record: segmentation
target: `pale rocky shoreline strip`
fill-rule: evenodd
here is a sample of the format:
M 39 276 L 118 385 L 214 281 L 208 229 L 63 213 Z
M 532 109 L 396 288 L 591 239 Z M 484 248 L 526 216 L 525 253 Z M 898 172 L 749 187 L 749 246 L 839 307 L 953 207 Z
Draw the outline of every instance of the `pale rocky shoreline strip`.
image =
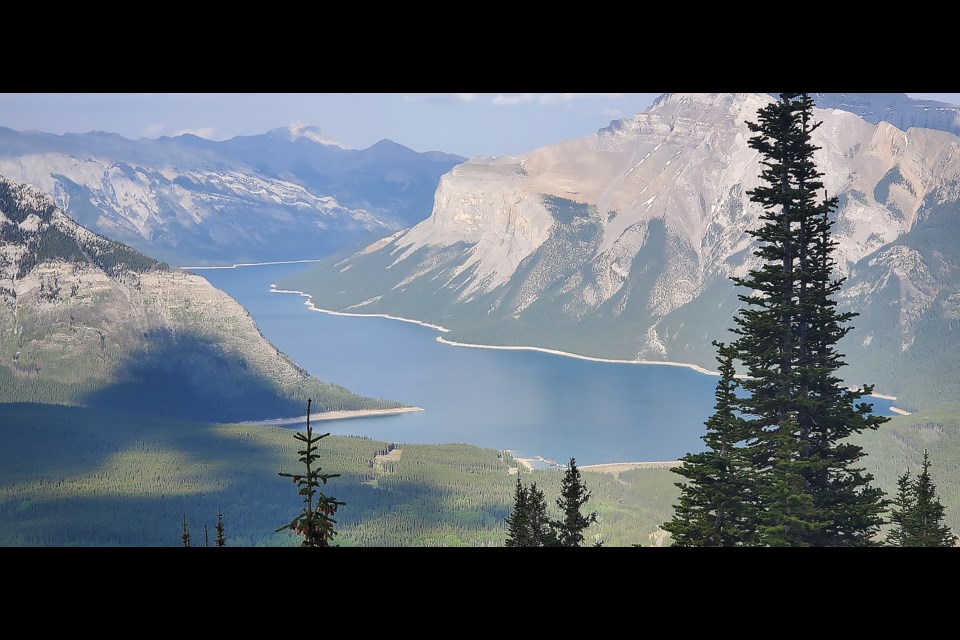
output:
M 254 263 L 239 263 L 231 265 L 192 266 L 177 267 L 183 270 L 210 270 L 233 269 L 244 267 L 266 266 L 273 265 L 289 264 L 312 263 L 322 262 L 322 259 L 303 259 L 299 260 L 277 261 Z
M 648 469 L 660 469 L 677 467 L 683 465 L 682 461 L 676 460 L 674 461 L 660 461 L 638 462 L 612 463 L 579 466 L 579 470 L 610 473 L 617 474 L 621 472 L 639 468 Z
M 587 465 L 578 465 L 578 469 L 584 471 L 588 471 L 617 474 L 621 472 L 639 468 L 650 469 L 655 469 L 670 468 L 682 465 L 682 461 L 678 460 L 672 461 L 659 461 L 625 462 L 606 463 Z M 540 456 L 528 457 L 520 457 L 516 455 L 514 450 L 503 450 L 511 456 L 520 465 L 531 471 L 535 468 L 534 463 L 546 461 Z
M 424 411 L 424 408 L 411 406 L 383 409 L 341 410 L 311 414 L 311 422 L 330 420 L 338 420 L 382 416 Z M 306 423 L 306 415 L 298 417 L 278 418 L 254 421 L 248 421 L 235 423 L 246 426 L 279 426 L 302 423 Z
M 270 293 L 276 293 L 295 294 L 308 299 L 304 303 L 309 310 L 330 315 L 354 317 L 373 317 L 382 318 L 415 324 L 427 327 L 442 332 L 449 332 L 449 329 L 438 325 L 417 320 L 385 314 L 371 314 L 344 312 L 318 308 L 313 304 L 311 295 L 302 291 L 277 289 L 275 284 L 271 284 Z
M 630 360 L 594 357 L 548 348 L 529 346 L 485 345 L 452 341 L 439 336 L 436 341 L 452 346 L 486 349 L 505 350 L 518 350 L 535 351 L 583 360 L 604 363 L 652 365 L 660 365 L 689 368 L 705 375 L 719 376 L 719 372 L 710 370 L 695 364 L 666 361 L 660 361 L 636 359 Z

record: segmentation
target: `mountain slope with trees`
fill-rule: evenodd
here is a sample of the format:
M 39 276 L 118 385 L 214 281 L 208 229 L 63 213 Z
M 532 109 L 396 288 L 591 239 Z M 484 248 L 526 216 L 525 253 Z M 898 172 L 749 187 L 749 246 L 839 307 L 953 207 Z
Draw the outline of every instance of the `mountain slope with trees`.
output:
M 205 420 L 249 420 L 302 415 L 305 398 L 313 397 L 318 410 L 396 407 L 398 403 L 361 397 L 341 387 L 315 379 L 265 340 L 245 308 L 198 276 L 168 266 L 81 227 L 55 205 L 52 198 L 38 190 L 0 177 L 0 360 L 0 401 L 68 404 Z

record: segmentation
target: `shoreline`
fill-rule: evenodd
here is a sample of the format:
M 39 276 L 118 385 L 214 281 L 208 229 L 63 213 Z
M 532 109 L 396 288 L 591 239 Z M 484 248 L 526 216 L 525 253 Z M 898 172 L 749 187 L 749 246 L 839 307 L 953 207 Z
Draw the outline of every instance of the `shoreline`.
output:
M 311 423 L 321 421 L 383 416 L 424 411 L 422 407 L 398 407 L 387 409 L 367 409 L 330 411 L 311 415 Z M 280 426 L 293 424 L 306 423 L 306 415 L 298 417 L 279 418 L 231 423 L 246 426 Z
M 706 375 L 716 376 L 720 375 L 718 371 L 712 371 L 698 365 L 687 363 L 635 359 L 631 360 L 594 357 L 543 347 L 516 345 L 486 345 L 448 340 L 441 336 L 437 336 L 435 341 L 451 346 L 470 348 L 504 350 L 520 350 L 535 351 L 583 360 L 596 362 L 618 364 L 661 365 L 688 368 Z M 312 311 L 323 313 L 330 315 L 354 317 L 378 317 L 421 325 L 445 333 L 449 333 L 450 329 L 439 325 L 418 320 L 385 314 L 345 312 L 319 308 L 312 301 L 312 295 L 303 291 L 293 290 L 277 289 L 275 284 L 271 284 L 270 293 L 276 293 L 295 294 L 308 299 L 304 304 Z
M 720 376 L 719 372 L 709 370 L 696 364 L 667 361 L 657 361 L 637 359 L 631 360 L 594 357 L 548 348 L 532 346 L 485 345 L 452 341 L 439 336 L 435 340 L 445 345 L 470 348 L 505 350 L 520 350 L 535 351 L 593 362 L 620 364 L 661 365 L 688 368 L 705 375 Z
M 213 266 L 184 266 L 175 268 L 183 270 L 206 270 L 229 269 L 234 269 L 244 267 L 264 266 L 286 264 L 313 263 L 320 262 L 324 259 L 299 259 L 301 260 L 277 261 L 273 261 L 257 263 L 239 263 L 231 265 Z
M 330 315 L 353 317 L 371 317 L 382 318 L 415 324 L 427 327 L 445 333 L 451 331 L 442 326 L 417 320 L 386 314 L 356 313 L 336 311 L 319 308 L 314 305 L 312 301 L 312 295 L 305 292 L 294 290 L 285 290 L 277 289 L 275 284 L 271 283 L 270 293 L 292 294 L 296 294 L 307 299 L 304 304 L 309 310 Z
M 577 465 L 581 471 L 589 471 L 601 473 L 610 473 L 615 475 L 621 472 L 636 469 L 666 469 L 680 466 L 684 463 L 680 460 L 671 461 L 655 461 L 623 462 L 603 463 L 587 465 Z M 521 457 L 514 455 L 515 451 L 507 449 L 502 451 L 508 453 L 519 465 L 530 471 L 535 470 L 534 463 L 541 462 L 546 462 L 541 456 Z
M 680 466 L 684 463 L 678 459 L 674 461 L 625 462 L 621 463 L 606 463 L 590 465 L 578 466 L 579 470 L 618 474 L 618 472 L 641 468 L 645 469 L 662 468 L 671 468 Z
M 469 348 L 503 350 L 520 350 L 535 351 L 593 362 L 620 364 L 658 365 L 687 368 L 702 374 L 717 377 L 720 373 L 692 363 L 635 359 L 631 360 L 595 357 L 543 347 L 516 345 L 487 345 L 453 341 L 437 335 L 436 341 L 449 346 Z M 451 330 L 443 326 L 418 320 L 385 314 L 343 312 L 319 308 L 312 301 L 312 295 L 302 291 L 277 289 L 275 284 L 271 283 L 270 293 L 294 294 L 307 298 L 305 304 L 309 310 L 331 315 L 353 317 L 377 317 L 415 324 L 433 329 L 448 334 Z M 867 395 L 880 399 L 895 401 L 898 397 L 875 392 Z M 899 408 L 891 407 L 890 410 L 901 415 L 912 415 Z M 735 378 L 745 378 L 746 374 L 737 374 Z

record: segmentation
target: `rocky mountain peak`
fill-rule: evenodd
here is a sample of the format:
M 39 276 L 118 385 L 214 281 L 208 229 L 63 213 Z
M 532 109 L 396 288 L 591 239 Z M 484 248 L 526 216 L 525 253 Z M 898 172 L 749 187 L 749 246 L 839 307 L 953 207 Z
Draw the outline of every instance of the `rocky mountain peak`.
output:
M 0 174 L 0 226 L 7 224 L 14 224 L 23 225 L 28 217 L 32 216 L 43 222 L 48 221 L 56 208 L 52 197 L 32 185 L 14 182 Z
M 330 145 L 346 149 L 345 145 L 329 136 L 318 127 L 299 121 L 290 124 L 285 128 L 291 142 L 303 139 L 309 140 L 318 144 L 326 145 Z M 275 131 L 285 131 L 282 128 Z

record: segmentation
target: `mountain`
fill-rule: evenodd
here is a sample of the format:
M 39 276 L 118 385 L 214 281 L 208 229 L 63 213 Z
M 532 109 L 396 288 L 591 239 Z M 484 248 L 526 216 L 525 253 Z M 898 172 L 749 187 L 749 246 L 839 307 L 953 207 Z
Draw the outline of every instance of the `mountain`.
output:
M 135 411 L 142 414 L 217 421 L 261 419 L 302 415 L 307 397 L 312 397 L 318 410 L 392 407 L 398 404 L 358 396 L 343 388 L 316 380 L 265 340 L 244 307 L 197 275 L 176 269 L 81 227 L 56 206 L 52 197 L 35 188 L 0 177 L 0 356 L 0 401 L 81 405 L 96 409 Z
M 430 218 L 352 254 L 341 253 L 278 286 L 309 292 L 318 307 L 363 313 L 387 313 L 444 325 L 453 341 L 541 346 L 599 357 L 689 362 L 714 369 L 713 339 L 730 340 L 738 292 L 728 279 L 757 265 L 746 230 L 758 224 L 760 212 L 745 193 L 759 184 L 759 155 L 746 144 L 751 135 L 745 123 L 774 98 L 764 94 L 663 94 L 646 113 L 614 122 L 597 133 L 513 157 L 474 158 L 442 176 Z M 899 129 L 883 119 L 873 123 L 850 111 L 832 107 L 816 111 L 823 124 L 813 135 L 827 193 L 840 197 L 835 233 L 839 275 L 850 277 L 842 295 L 842 307 L 862 312 L 842 345 L 850 365 L 843 370 L 851 384 L 876 382 L 878 391 L 903 395 L 902 403 L 916 405 L 942 402 L 960 385 L 955 330 L 959 330 L 960 277 L 956 241 L 960 227 L 960 139 L 952 133 L 926 128 Z M 859 101 L 876 115 L 879 102 Z M 833 103 L 849 103 L 849 98 L 832 97 Z
M 465 158 L 438 152 L 419 153 L 385 139 L 365 150 L 349 150 L 313 126 L 297 123 L 259 135 L 212 141 L 187 134 L 171 138 L 129 140 L 119 135 L 101 132 L 56 135 L 39 132 L 20 132 L 0 127 L 0 175 L 34 185 L 53 196 L 56 204 L 90 229 L 176 264 L 217 264 L 319 257 L 364 237 L 392 232 L 425 219 L 429 213 L 439 177 Z
M 943 130 L 960 136 L 960 106 L 931 100 L 921 100 L 913 99 L 902 93 L 842 93 L 838 94 L 812 94 L 819 107 L 840 109 L 856 114 L 871 123 L 887 122 L 904 131 L 913 127 Z

